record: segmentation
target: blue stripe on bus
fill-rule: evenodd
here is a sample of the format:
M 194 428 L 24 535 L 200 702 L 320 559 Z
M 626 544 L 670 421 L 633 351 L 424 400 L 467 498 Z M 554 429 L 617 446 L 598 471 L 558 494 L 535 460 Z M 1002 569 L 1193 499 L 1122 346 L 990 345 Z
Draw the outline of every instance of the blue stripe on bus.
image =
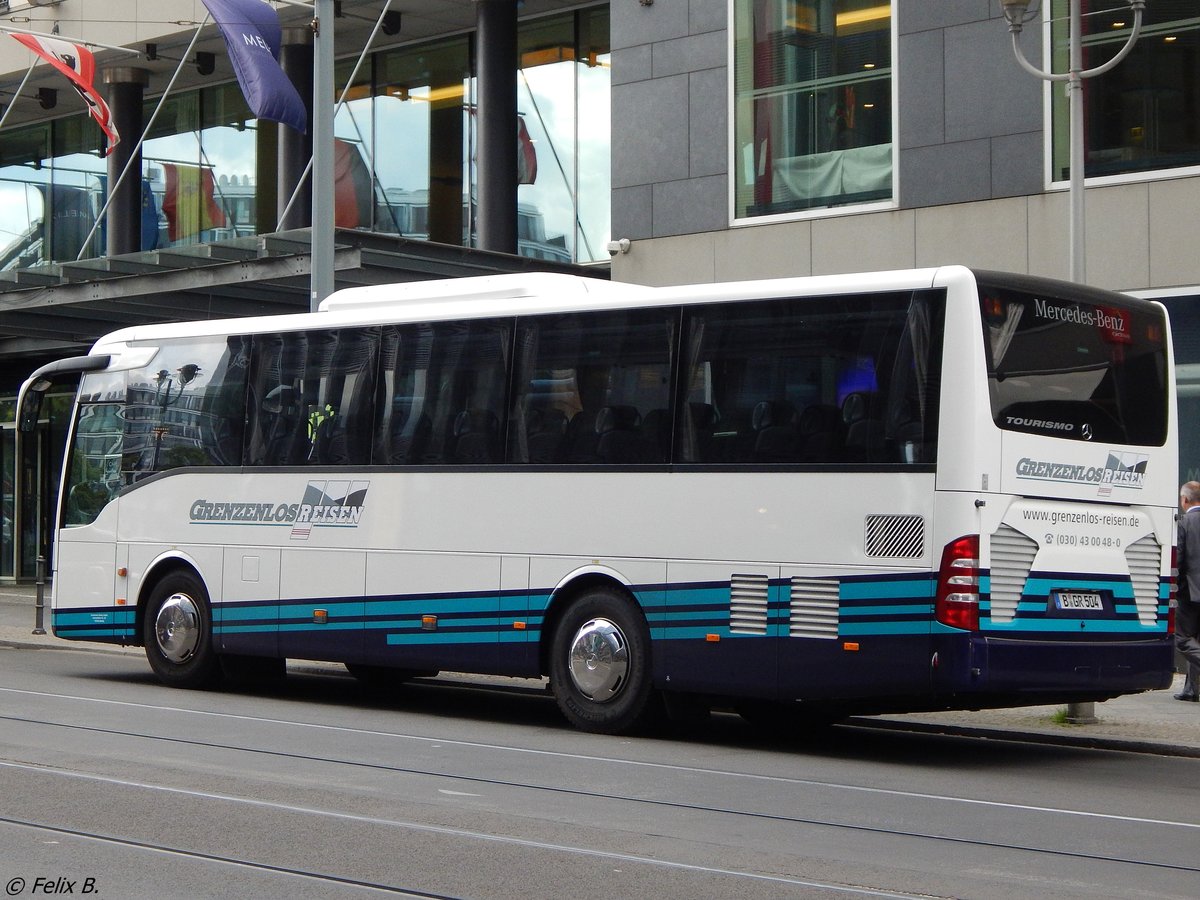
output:
M 517 643 L 539 640 L 553 593 L 541 588 L 533 591 L 503 591 L 332 598 L 323 600 L 257 601 L 213 605 L 214 633 L 220 635 L 358 630 L 382 637 L 388 645 Z M 722 638 L 789 638 L 792 579 L 769 579 L 760 633 L 731 628 L 729 582 L 634 586 L 655 640 L 694 640 L 716 635 Z M 836 615 L 837 635 L 853 637 L 963 633 L 931 621 L 936 578 L 928 572 L 851 576 L 839 579 Z M 1157 604 L 1155 623 L 1141 623 L 1136 606 L 1126 602 L 1114 604 L 1117 618 L 1101 619 L 1048 615 L 1051 589 L 1099 590 L 1109 592 L 1115 600 L 1133 601 L 1132 583 L 1123 577 L 1061 577 L 1040 573 L 1030 577 L 1012 621 L 992 621 L 990 599 L 985 591 L 981 596 L 981 631 L 1008 635 L 1073 632 L 1146 634 L 1166 632 L 1167 604 Z M 135 609 L 101 609 L 54 612 L 55 634 L 75 638 L 133 637 Z M 421 615 L 438 616 L 438 630 L 421 629 Z M 321 624 L 310 620 L 317 609 L 326 609 L 329 618 Z M 1160 581 L 1158 600 L 1167 600 L 1170 581 Z M 984 574 L 981 587 L 990 586 L 990 577 Z
M 56 628 L 63 627 L 97 627 L 130 626 L 134 624 L 137 610 L 129 607 L 118 607 L 116 608 L 100 608 L 92 610 L 72 612 L 60 611 L 53 611 L 53 621 Z

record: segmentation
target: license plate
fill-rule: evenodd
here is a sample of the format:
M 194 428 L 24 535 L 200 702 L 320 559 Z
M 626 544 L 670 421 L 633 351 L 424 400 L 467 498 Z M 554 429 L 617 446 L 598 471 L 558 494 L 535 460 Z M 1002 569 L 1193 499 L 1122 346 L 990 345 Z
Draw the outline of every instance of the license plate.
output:
M 1060 610 L 1081 610 L 1086 611 L 1091 610 L 1100 611 L 1104 609 L 1101 595 L 1095 592 L 1073 591 L 1054 591 L 1056 608 Z

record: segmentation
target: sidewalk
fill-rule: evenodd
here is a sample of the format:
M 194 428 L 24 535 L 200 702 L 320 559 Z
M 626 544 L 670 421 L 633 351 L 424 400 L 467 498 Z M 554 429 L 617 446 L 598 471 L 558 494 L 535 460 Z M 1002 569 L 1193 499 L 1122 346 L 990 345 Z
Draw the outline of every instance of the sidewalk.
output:
M 1126 696 L 1094 705 L 1098 724 L 1084 725 L 1061 724 L 1064 706 L 1050 706 L 971 712 L 926 713 L 854 719 L 857 724 L 885 728 L 1099 748 L 1116 749 L 1200 758 L 1200 703 L 1177 702 L 1171 695 L 1181 690 L 1182 676 L 1177 675 L 1172 689 Z M 51 635 L 49 608 L 44 613 L 46 635 L 32 635 L 35 619 L 35 589 L 31 586 L 0 585 L 0 648 L 54 648 L 144 656 L 141 648 L 59 640 Z M 471 676 L 455 676 L 466 681 Z M 44 601 L 49 603 L 49 590 Z

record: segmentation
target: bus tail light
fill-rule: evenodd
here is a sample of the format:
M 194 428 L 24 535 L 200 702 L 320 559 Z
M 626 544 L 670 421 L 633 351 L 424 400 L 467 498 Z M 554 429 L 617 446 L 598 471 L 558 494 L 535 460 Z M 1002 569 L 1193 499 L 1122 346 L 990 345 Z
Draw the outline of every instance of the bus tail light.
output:
M 935 619 L 941 624 L 965 630 L 977 630 L 979 626 L 979 579 L 980 571 L 978 534 L 957 538 L 945 546 L 941 560 L 935 604 Z

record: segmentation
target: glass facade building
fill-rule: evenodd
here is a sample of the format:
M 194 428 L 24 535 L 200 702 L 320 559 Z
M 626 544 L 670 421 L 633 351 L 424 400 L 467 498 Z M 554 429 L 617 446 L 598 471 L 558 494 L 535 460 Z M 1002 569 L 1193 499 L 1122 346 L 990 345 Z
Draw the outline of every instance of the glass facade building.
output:
M 335 226 L 467 248 L 478 247 L 479 157 L 475 31 L 467 29 L 369 52 L 350 82 L 361 47 L 339 46 L 333 93 L 344 100 L 335 113 Z M 607 2 L 518 20 L 517 27 L 517 253 L 553 264 L 607 262 L 610 231 L 610 28 Z M 207 84 L 176 89 L 162 100 L 160 80 L 145 95 L 141 116 L 147 130 L 142 148 L 141 182 L 141 251 L 164 251 L 276 232 L 287 197 L 279 197 L 281 126 L 255 119 L 235 81 L 209 76 Z M 103 213 L 110 187 L 103 134 L 64 85 L 53 109 L 32 122 L 7 126 L 0 138 L 0 280 L 66 279 L 65 263 L 104 257 L 108 243 Z M 18 459 L 14 419 L 16 390 L 24 377 L 43 361 L 33 341 L 27 359 L 4 360 L 0 374 L 0 578 L 31 578 L 50 532 L 70 401 L 69 386 L 48 398 L 38 430 L 25 439 Z M 65 334 L 41 352 L 61 357 L 73 338 Z M 104 275 L 105 267 L 71 270 Z M 138 135 L 122 134 L 122 143 L 137 141 Z
M 353 58 L 338 65 L 336 93 L 346 99 L 336 114 L 336 225 L 463 246 L 475 246 L 476 143 L 473 33 L 369 54 L 352 85 Z M 518 135 L 523 163 L 519 193 L 519 253 L 564 262 L 606 261 L 609 230 L 609 29 L 606 5 L 519 23 L 518 34 Z M 142 250 L 156 250 L 275 231 L 275 125 L 260 129 L 235 82 L 170 94 L 160 108 L 158 96 L 146 101 L 143 120 L 152 123 L 142 150 Z M 107 179 L 100 131 L 88 116 L 75 115 L 6 131 L 0 145 L 0 271 L 104 255 L 104 227 L 93 228 L 106 199 Z

